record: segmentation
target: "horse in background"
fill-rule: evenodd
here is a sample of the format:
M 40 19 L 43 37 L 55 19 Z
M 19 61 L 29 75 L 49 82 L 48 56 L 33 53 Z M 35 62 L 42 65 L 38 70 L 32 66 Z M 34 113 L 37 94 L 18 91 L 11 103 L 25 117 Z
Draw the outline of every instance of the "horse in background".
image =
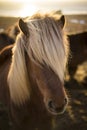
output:
M 18 26 L 17 23 L 15 24 L 14 25 L 9 27 L 7 30 L 3 31 L 0 32 L 0 49 L 1 51 L 4 47 L 14 44 L 17 36 L 19 34 L 19 30 L 20 31 Z
M 53 128 L 52 123 L 52 119 L 57 116 L 64 113 L 68 103 L 68 99 L 64 86 L 64 75 L 68 58 L 69 53 L 69 49 L 68 42 L 66 35 L 64 32 L 64 28 L 65 20 L 64 16 L 59 17 L 59 15 L 54 15 L 50 13 L 45 15 L 40 14 L 36 14 L 28 18 L 24 21 L 21 18 L 19 21 L 20 32 L 16 39 L 16 41 L 14 45 L 7 47 L 3 50 L 0 53 L 0 58 L 4 57 L 5 53 L 8 56 L 0 62 L 0 101 L 3 101 L 7 106 L 9 110 L 8 111 L 11 119 L 13 123 L 14 130 L 46 130 L 50 130 Z
M 70 76 L 71 76 L 72 79 L 77 69 L 78 65 L 80 65 L 84 62 L 87 61 L 87 32 L 82 32 L 80 33 L 68 35 L 69 41 L 70 43 L 71 57 L 68 67 Z
M 9 35 L 9 36 L 13 38 L 15 42 L 17 36 L 20 32 L 20 30 L 17 23 L 15 23 L 15 24 L 9 27 L 6 31 Z
M 14 43 L 16 41 L 10 36 L 9 35 L 9 34 L 5 32 L 1 32 L 0 35 L 0 51 L 5 47 Z

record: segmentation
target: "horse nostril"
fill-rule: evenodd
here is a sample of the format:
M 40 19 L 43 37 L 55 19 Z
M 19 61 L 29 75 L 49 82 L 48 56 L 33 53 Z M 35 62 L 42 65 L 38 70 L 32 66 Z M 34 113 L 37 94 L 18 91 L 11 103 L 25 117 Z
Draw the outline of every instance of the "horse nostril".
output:
M 48 103 L 48 107 L 52 109 L 56 109 L 55 103 L 51 100 Z M 63 107 L 61 107 L 62 108 L 68 103 L 68 99 L 66 98 L 64 99 L 64 103 L 61 106 Z M 60 107 L 59 108 L 60 108 Z
M 65 106 L 68 102 L 68 99 L 66 97 L 64 100 L 64 104 Z
M 55 105 L 51 99 L 48 103 L 48 107 L 52 109 L 55 109 Z
M 57 103 L 57 104 L 53 101 L 51 100 L 49 101 L 47 105 L 48 105 L 48 110 L 51 112 L 58 114 L 59 113 L 63 113 L 64 112 L 66 107 L 65 106 L 67 105 L 68 101 L 68 99 L 66 98 L 62 100 L 64 101 L 60 104 Z

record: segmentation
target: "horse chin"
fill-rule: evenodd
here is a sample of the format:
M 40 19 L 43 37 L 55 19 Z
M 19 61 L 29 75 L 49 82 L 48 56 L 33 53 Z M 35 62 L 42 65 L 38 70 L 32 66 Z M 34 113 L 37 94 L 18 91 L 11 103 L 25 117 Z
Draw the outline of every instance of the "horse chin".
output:
M 54 116 L 56 116 L 64 114 L 64 113 L 66 109 L 66 106 L 63 110 L 59 111 L 54 110 L 52 109 L 47 108 L 49 109 L 47 109 L 50 114 Z

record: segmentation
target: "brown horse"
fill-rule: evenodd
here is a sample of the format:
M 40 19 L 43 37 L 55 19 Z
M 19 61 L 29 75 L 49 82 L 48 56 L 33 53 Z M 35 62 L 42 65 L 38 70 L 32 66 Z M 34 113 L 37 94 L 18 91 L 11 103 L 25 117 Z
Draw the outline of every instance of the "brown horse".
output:
M 77 69 L 78 65 L 80 65 L 84 62 L 87 61 L 87 32 L 82 32 L 80 33 L 68 35 L 70 43 L 70 48 L 72 57 L 68 67 L 69 69 L 69 73 L 72 79 Z
M 0 35 L 0 50 L 1 50 L 5 47 L 9 45 L 14 43 L 14 39 L 10 36 L 9 37 L 8 33 L 4 32 L 1 32 Z
M 9 34 L 9 36 L 13 38 L 15 40 L 20 31 L 20 30 L 17 23 L 15 23 L 15 24 L 11 26 L 6 30 L 7 34 Z
M 33 15 L 31 18 L 27 18 L 24 23 L 24 21 L 20 19 L 19 22 L 19 26 L 21 31 L 17 37 L 16 42 L 14 46 L 10 46 L 4 49 L 0 54 L 0 61 L 1 59 L 0 66 L 0 100 L 5 103 L 8 107 L 9 109 L 10 117 L 13 122 L 14 129 L 19 130 L 51 130 L 52 128 L 52 123 L 51 125 L 52 118 L 64 112 L 68 103 L 68 98 L 66 92 L 64 88 L 64 74 L 67 62 L 69 50 L 67 38 L 64 32 L 63 26 L 64 28 L 65 19 L 62 15 L 59 19 L 59 15 L 55 14 L 45 14 L 47 15 L 35 14 L 37 15 Z M 8 55 L 5 59 L 4 55 Z M 12 48 L 12 53 L 11 51 Z

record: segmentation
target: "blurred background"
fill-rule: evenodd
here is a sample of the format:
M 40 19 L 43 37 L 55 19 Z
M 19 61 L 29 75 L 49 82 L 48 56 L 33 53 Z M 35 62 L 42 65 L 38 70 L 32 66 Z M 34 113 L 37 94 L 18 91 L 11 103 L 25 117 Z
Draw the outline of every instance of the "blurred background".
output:
M 60 14 L 64 14 L 66 19 L 65 31 L 66 31 L 70 45 L 70 56 L 66 74 L 65 77 L 65 86 L 69 94 L 70 100 L 70 102 L 67 111 L 64 115 L 57 117 L 56 122 L 57 125 L 56 130 L 87 130 L 87 0 L 0 0 L 0 51 L 7 45 L 12 44 L 15 42 L 16 36 L 17 36 L 19 32 L 18 25 L 18 21 L 20 17 L 25 17 L 33 15 L 34 13 L 39 11 L 45 13 L 45 12 L 56 11 Z M 9 125 L 11 128 L 12 124 L 11 121 L 9 121 L 6 109 L 4 105 L 4 103 L 2 107 L 0 104 L 0 130 L 9 130 Z

